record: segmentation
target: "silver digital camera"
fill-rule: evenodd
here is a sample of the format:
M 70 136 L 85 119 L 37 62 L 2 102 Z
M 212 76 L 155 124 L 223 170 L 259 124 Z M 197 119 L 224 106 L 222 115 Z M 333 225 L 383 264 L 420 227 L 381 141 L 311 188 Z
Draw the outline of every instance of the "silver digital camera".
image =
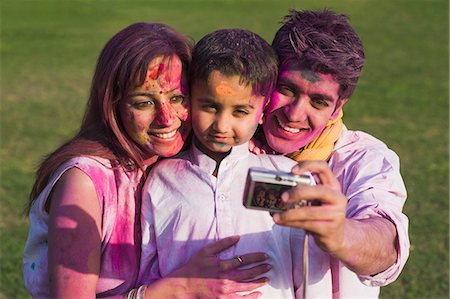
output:
M 320 205 L 320 201 L 309 201 L 303 200 L 294 204 L 286 204 L 281 202 L 281 194 L 287 190 L 299 184 L 304 185 L 315 185 L 314 178 L 310 175 L 297 175 L 287 172 L 269 170 L 261 168 L 250 168 L 248 172 L 245 189 L 244 191 L 243 204 L 246 208 L 262 210 L 273 212 L 282 212 L 289 209 L 312 205 Z

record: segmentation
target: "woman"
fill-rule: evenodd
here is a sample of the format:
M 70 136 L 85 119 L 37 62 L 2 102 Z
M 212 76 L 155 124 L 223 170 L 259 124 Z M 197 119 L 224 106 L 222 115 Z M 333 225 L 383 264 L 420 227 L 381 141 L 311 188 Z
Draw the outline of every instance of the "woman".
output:
M 191 44 L 187 39 L 166 25 L 154 23 L 136 23 L 120 31 L 106 44 L 99 57 L 93 79 L 86 113 L 78 134 L 49 155 L 40 166 L 30 197 L 29 211 L 30 230 L 23 258 L 23 269 L 25 285 L 33 297 L 91 298 L 96 297 L 121 296 L 136 287 L 141 244 L 140 223 L 141 186 L 148 168 L 161 157 L 168 157 L 180 152 L 190 131 L 186 74 L 191 58 Z M 225 270 L 220 277 L 227 278 L 227 273 L 238 272 L 239 263 L 231 265 L 231 261 L 219 261 L 205 268 L 203 256 L 210 253 L 206 250 L 173 275 L 187 282 L 186 277 L 193 275 L 191 269 L 201 269 L 195 273 L 211 273 L 212 268 Z M 170 293 L 164 279 L 148 289 L 147 296 L 162 290 Z M 216 245 L 214 251 L 221 251 L 235 243 L 238 239 L 230 239 Z M 223 278 L 217 284 L 225 283 Z

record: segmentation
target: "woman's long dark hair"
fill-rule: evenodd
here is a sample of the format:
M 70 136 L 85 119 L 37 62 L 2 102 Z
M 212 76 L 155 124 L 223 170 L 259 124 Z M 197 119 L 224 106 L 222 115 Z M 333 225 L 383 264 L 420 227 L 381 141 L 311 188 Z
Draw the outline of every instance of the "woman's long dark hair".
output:
M 72 138 L 46 157 L 41 164 L 36 173 L 36 180 L 31 191 L 27 211 L 28 213 L 35 199 L 46 186 L 51 175 L 61 164 L 76 156 L 96 156 L 116 161 L 121 165 L 131 164 L 138 168 L 143 168 L 143 153 L 126 133 L 120 120 L 118 105 L 134 88 L 144 83 L 148 65 L 156 57 L 169 57 L 178 56 L 183 64 L 183 71 L 187 72 L 191 59 L 192 42 L 167 25 L 156 23 L 135 23 L 119 32 L 109 40 L 99 55 L 91 86 L 90 94 L 86 111 L 79 132 Z

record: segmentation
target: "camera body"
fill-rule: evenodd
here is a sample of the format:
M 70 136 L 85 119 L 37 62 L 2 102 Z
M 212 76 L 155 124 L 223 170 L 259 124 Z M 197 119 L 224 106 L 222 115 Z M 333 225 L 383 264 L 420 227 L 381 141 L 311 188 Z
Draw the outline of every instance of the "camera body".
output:
M 291 205 L 283 204 L 280 197 L 282 193 L 291 188 L 298 185 L 315 185 L 315 181 L 312 175 L 295 175 L 288 172 L 276 171 L 260 168 L 250 168 L 248 172 L 245 189 L 244 190 L 243 204 L 246 208 L 269 211 L 270 212 L 282 212 L 289 209 L 312 205 L 320 205 L 320 202 L 316 201 L 308 201 L 304 200 Z

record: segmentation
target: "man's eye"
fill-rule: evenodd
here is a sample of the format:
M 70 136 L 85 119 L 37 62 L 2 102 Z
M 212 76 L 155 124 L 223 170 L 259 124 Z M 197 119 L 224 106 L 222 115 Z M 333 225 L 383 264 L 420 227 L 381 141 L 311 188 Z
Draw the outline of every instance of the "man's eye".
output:
M 314 106 L 321 107 L 327 107 L 329 105 L 327 101 L 321 98 L 314 98 L 310 99 L 312 100 Z
M 277 91 L 282 94 L 289 97 L 293 97 L 295 93 L 294 92 L 291 88 L 285 85 L 278 85 L 277 87 Z

